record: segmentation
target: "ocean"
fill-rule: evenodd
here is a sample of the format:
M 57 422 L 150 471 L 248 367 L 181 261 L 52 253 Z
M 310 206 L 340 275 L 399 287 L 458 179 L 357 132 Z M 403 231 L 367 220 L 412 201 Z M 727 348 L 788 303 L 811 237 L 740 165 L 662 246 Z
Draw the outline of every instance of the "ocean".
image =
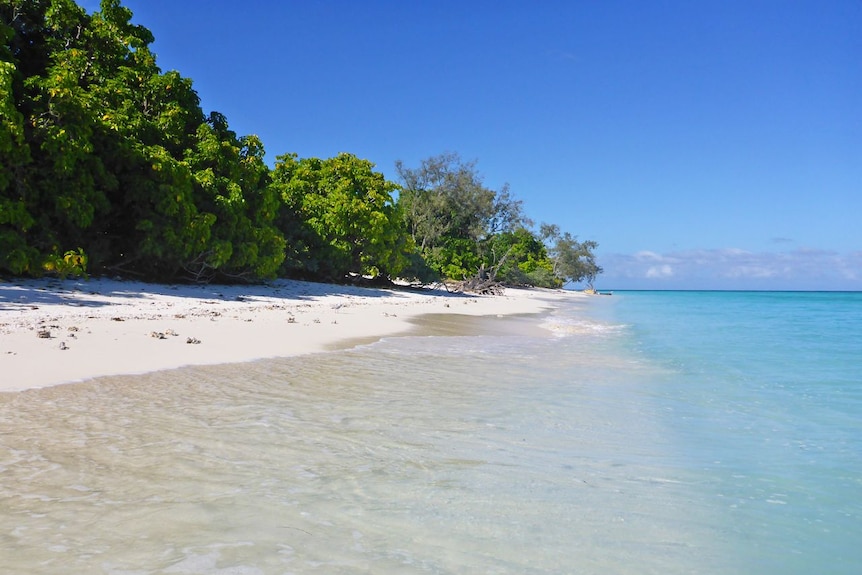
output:
M 0 395 L 0 572 L 7 574 L 204 574 L 208 575 L 410 573 L 555 574 L 764 574 L 857 574 L 862 565 L 862 293 L 746 292 L 617 292 L 611 297 L 578 298 L 541 316 L 475 318 L 426 316 L 413 334 L 328 353 L 234 365 L 198 367 Z

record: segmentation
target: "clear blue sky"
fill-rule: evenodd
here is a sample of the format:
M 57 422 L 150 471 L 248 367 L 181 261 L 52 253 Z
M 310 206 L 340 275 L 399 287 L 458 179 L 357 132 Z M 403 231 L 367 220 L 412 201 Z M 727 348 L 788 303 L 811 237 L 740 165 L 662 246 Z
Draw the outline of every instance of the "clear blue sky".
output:
M 371 161 L 391 180 L 397 158 L 414 167 L 425 157 L 451 150 L 474 160 L 490 188 L 508 182 L 532 219 L 557 224 L 581 238 L 599 241 L 600 288 L 862 289 L 862 3 L 858 0 L 566 0 L 562 1 L 360 0 L 124 0 L 138 22 L 153 31 L 159 66 L 191 78 L 206 110 L 221 111 L 240 135 L 255 133 L 263 139 L 270 164 L 282 153 L 327 157 L 346 151 Z M 96 0 L 80 2 L 92 11 Z

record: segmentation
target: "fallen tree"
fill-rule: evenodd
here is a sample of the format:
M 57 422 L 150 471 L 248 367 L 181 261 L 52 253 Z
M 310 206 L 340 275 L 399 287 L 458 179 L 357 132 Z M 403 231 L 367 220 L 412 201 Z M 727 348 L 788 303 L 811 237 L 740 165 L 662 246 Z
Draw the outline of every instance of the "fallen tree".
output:
M 504 292 L 504 284 L 496 279 L 497 274 L 512 252 L 513 247 L 510 247 L 500 260 L 488 270 L 483 262 L 475 275 L 458 282 L 449 286 L 450 291 L 469 293 L 474 293 L 482 295 L 502 295 Z

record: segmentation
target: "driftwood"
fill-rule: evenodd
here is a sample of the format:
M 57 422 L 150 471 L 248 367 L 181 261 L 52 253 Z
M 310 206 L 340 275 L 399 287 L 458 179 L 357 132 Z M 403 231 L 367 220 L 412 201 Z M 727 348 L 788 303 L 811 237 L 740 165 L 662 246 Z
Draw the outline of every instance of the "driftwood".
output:
M 474 276 L 465 279 L 452 285 L 449 289 L 456 292 L 476 293 L 482 295 L 503 295 L 504 291 L 504 284 L 496 280 L 496 276 L 499 270 L 508 258 L 512 251 L 513 247 L 510 247 L 504 255 L 490 270 L 486 270 L 484 263 Z
M 504 287 L 502 283 L 489 278 L 482 278 L 478 275 L 472 277 L 451 285 L 447 288 L 454 292 L 476 293 L 482 295 L 503 295 L 504 291 Z

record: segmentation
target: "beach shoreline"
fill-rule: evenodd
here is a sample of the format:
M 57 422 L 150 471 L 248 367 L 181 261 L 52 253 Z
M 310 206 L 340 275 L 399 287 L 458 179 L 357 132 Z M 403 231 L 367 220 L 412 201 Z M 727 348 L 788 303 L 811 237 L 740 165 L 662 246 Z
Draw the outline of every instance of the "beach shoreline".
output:
M 452 294 L 440 289 L 369 288 L 278 279 L 263 285 L 172 285 L 108 279 L 26 280 L 0 282 L 0 392 L 13 392 L 118 375 L 132 375 L 196 365 L 214 365 L 323 352 L 411 332 L 418 317 L 431 314 L 483 316 L 534 314 L 553 309 L 554 302 L 584 294 L 559 290 L 509 289 L 501 297 Z

